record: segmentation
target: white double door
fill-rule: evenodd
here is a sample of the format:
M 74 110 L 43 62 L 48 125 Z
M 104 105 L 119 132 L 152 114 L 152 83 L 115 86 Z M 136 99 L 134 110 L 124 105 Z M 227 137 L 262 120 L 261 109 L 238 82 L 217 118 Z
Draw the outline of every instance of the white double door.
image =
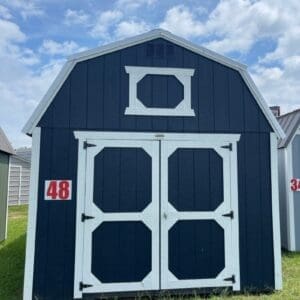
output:
M 215 139 L 207 135 L 195 135 L 193 140 L 173 138 L 171 134 L 164 140 L 156 140 L 149 134 L 143 140 L 121 134 L 114 139 L 96 138 L 84 139 L 80 142 L 85 148 L 79 155 L 80 164 L 78 171 L 84 173 L 85 180 L 78 182 L 78 192 L 86 195 L 82 212 L 78 212 L 76 253 L 82 255 L 75 261 L 75 297 L 85 293 L 98 293 L 210 287 L 231 287 L 237 291 L 240 285 L 239 270 L 236 148 L 237 136 L 215 135 Z

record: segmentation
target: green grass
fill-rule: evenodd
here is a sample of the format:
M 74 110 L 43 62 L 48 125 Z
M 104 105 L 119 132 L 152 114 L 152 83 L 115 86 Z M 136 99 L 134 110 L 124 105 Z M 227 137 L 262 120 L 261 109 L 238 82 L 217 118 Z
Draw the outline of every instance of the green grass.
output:
M 8 239 L 5 241 L 0 243 L 0 300 L 18 300 L 22 299 L 23 276 L 24 268 L 25 239 L 25 235 L 27 219 L 27 206 L 18 206 L 14 207 L 9 207 Z M 282 291 L 269 294 L 253 295 L 235 295 L 233 296 L 224 294 L 209 297 L 210 300 L 230 299 L 235 300 L 252 300 L 256 299 L 275 300 L 296 300 L 300 299 L 300 253 L 283 253 L 283 266 L 284 288 Z M 164 298 L 170 299 L 170 297 L 161 297 Z M 189 297 L 195 299 L 195 297 Z
M 27 206 L 23 205 L 24 206 L 15 206 L 9 208 L 8 235 L 8 239 L 0 243 L 0 300 L 18 300 L 22 299 L 23 276 L 24 268 L 25 246 L 25 236 L 27 220 Z

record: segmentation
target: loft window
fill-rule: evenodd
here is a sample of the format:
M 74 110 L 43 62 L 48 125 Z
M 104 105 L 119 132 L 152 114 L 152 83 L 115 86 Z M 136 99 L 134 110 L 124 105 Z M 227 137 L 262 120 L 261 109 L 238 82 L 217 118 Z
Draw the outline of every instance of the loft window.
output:
M 149 67 L 133 66 L 125 66 L 126 73 L 130 74 L 129 75 L 129 105 L 126 109 L 124 114 L 129 115 L 164 116 L 195 116 L 195 112 L 191 107 L 191 78 L 194 74 L 194 69 L 180 68 Z M 183 85 L 183 98 L 175 108 L 147 107 L 138 99 L 137 88 L 138 82 L 142 80 L 146 75 L 166 75 L 175 76 L 178 81 Z

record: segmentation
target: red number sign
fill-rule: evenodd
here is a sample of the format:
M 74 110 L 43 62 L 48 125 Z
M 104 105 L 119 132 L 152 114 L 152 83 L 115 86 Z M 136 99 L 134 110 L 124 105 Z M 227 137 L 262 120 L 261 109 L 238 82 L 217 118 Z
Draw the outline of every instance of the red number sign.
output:
M 45 200 L 71 200 L 72 190 L 72 181 L 70 180 L 46 180 L 45 183 Z
M 292 180 L 291 178 L 291 190 L 294 191 L 300 191 L 300 179 L 293 178 Z

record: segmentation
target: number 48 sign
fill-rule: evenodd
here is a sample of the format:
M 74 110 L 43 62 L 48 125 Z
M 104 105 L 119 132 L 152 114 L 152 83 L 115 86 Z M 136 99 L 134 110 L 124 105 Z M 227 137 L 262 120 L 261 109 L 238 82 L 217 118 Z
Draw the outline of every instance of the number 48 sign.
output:
M 72 190 L 72 181 L 70 180 L 46 180 L 45 183 L 45 200 L 71 200 Z

